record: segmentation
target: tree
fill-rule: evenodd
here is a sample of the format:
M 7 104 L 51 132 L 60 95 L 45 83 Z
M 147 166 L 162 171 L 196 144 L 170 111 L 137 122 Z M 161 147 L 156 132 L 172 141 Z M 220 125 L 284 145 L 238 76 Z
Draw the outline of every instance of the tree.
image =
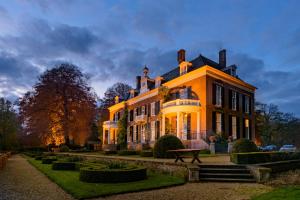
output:
M 48 70 L 39 77 L 39 82 L 34 87 L 32 92 L 26 93 L 19 103 L 20 109 L 20 117 L 27 134 L 33 135 L 39 138 L 40 142 L 47 145 L 52 144 L 59 145 L 63 143 L 67 144 L 72 143 L 83 145 L 91 133 L 91 128 L 96 112 L 96 95 L 88 85 L 87 82 L 87 78 L 76 66 L 69 64 L 62 64 L 52 69 Z
M 17 114 L 16 114 L 10 101 L 3 99 L 5 98 L 0 98 L 0 150 L 10 150 L 15 148 L 17 144 L 17 133 L 19 129 L 19 124 L 17 118 Z
M 132 89 L 131 86 L 127 85 L 128 84 L 117 82 L 119 83 L 116 83 L 112 86 L 108 88 L 104 94 L 104 98 L 100 100 L 101 102 L 101 107 L 103 108 L 107 108 L 115 104 L 115 97 L 118 96 L 121 100 L 125 100 L 128 96 L 129 95 L 129 91 Z
M 118 144 L 119 144 L 121 149 L 126 149 L 127 147 L 127 124 L 128 110 L 126 109 L 125 108 L 123 116 L 121 118 L 118 122 L 118 138 L 117 136 Z

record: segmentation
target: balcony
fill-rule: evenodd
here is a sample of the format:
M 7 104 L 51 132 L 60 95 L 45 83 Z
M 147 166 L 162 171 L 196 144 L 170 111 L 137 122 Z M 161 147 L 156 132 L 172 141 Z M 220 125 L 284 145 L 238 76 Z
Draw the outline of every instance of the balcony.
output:
M 109 128 L 117 128 L 118 127 L 117 122 L 118 121 L 104 121 L 103 124 L 104 127 Z
M 139 123 L 143 123 L 147 121 L 147 115 L 143 114 L 141 115 L 135 116 L 135 117 L 134 121 L 138 123 L 141 122 Z
M 164 108 L 162 109 L 174 106 L 200 106 L 200 100 L 186 99 L 177 99 L 175 100 L 174 100 L 164 103 L 162 107 Z

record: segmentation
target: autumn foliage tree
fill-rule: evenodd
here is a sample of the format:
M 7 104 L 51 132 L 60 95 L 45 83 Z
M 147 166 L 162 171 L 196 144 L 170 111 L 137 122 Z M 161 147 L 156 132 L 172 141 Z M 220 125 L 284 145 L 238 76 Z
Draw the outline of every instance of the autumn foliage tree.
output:
M 88 137 L 90 137 L 92 124 L 96 113 L 96 96 L 87 83 L 87 78 L 76 66 L 69 64 L 62 64 L 52 69 L 48 70 L 40 76 L 37 84 L 33 87 L 33 91 L 27 93 L 21 98 L 19 103 L 20 109 L 20 117 L 24 127 L 26 134 L 37 137 L 42 144 L 48 145 L 50 144 L 59 145 L 64 143 L 69 144 L 76 144 L 83 145 Z

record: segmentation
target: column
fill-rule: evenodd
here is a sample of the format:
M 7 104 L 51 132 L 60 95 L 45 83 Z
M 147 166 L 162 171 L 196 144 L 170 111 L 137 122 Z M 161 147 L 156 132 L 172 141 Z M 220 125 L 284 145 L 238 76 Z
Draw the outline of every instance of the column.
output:
M 107 143 L 110 144 L 110 129 L 108 129 L 108 134 Z
M 180 112 L 177 112 L 177 131 L 176 129 L 177 133 L 177 137 L 180 138 Z
M 102 144 L 104 144 L 105 140 L 106 142 L 105 138 L 106 132 L 105 133 L 105 128 L 103 126 L 103 134 L 102 132 L 103 136 Z
M 200 140 L 200 113 L 198 110 L 197 115 L 197 140 Z
M 182 138 L 183 140 L 187 140 L 187 113 L 186 113 L 184 114 L 183 115 L 183 134 Z
M 165 114 L 162 114 L 162 136 L 165 135 Z

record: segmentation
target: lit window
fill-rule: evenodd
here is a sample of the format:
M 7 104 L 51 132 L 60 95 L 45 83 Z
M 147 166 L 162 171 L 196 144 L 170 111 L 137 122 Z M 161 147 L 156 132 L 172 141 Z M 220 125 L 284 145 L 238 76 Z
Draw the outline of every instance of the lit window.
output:
M 250 126 L 249 128 L 249 120 L 247 119 L 245 119 L 245 136 L 247 139 L 251 139 L 249 137 Z
M 222 114 L 220 113 L 216 113 L 216 133 L 219 134 L 222 132 Z
M 231 98 L 232 102 L 232 110 L 236 110 L 237 106 L 237 93 L 234 91 L 232 91 L 232 100 Z
M 152 103 L 151 104 L 151 116 L 155 116 L 155 102 L 154 102 Z
M 237 123 L 236 116 L 232 116 L 232 135 L 233 139 L 237 139 Z
M 151 121 L 151 141 L 155 141 L 155 121 Z
M 222 106 L 222 87 L 218 85 L 216 85 L 216 106 Z

